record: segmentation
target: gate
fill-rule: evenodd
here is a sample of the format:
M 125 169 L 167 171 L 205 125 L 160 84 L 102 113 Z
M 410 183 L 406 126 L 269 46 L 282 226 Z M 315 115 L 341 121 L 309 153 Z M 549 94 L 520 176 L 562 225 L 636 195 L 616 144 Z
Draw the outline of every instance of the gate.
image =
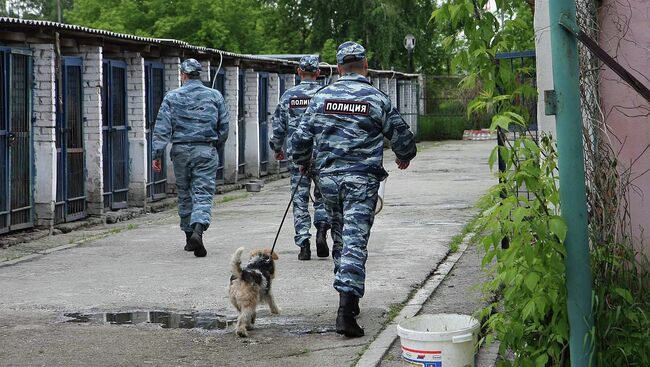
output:
M 32 227 L 33 223 L 33 181 L 32 168 L 33 158 L 31 128 L 32 124 L 32 60 L 30 52 L 14 49 L 0 49 L 0 202 L 0 233 Z
M 513 52 L 496 54 L 495 58 L 497 63 L 498 68 L 508 68 L 510 73 L 516 76 L 516 83 L 523 84 L 527 84 L 536 89 L 536 76 L 535 67 L 536 57 L 534 51 L 525 51 L 523 52 Z M 538 142 L 537 111 L 537 96 L 528 98 L 524 97 L 520 98 L 515 102 L 521 107 L 520 111 L 524 117 L 529 117 L 529 123 L 527 127 L 513 126 L 507 131 L 500 128 L 497 129 L 497 145 L 502 146 L 509 145 L 520 136 L 529 136 L 533 141 Z M 530 200 L 532 195 L 523 184 L 522 188 L 516 188 L 516 196 L 524 195 Z M 506 163 L 500 153 L 498 155 L 498 166 L 501 173 L 505 172 Z M 500 244 L 504 250 L 509 247 L 509 238 L 505 237 Z M 506 192 L 502 192 L 500 197 L 504 198 L 508 195 Z
M 102 111 L 103 125 L 102 131 L 103 141 L 104 207 L 108 209 L 119 209 L 127 207 L 128 186 L 129 182 L 128 129 L 126 118 L 127 110 L 126 77 L 126 64 L 121 61 L 104 59 L 103 65 Z
M 246 174 L 246 169 L 245 146 L 246 140 L 245 117 L 245 74 L 241 69 L 238 78 L 238 122 L 237 120 L 238 128 L 237 132 L 238 140 L 238 174 L 240 178 L 244 178 Z
M 288 155 L 286 147 L 287 147 L 287 139 L 291 137 L 286 136 L 284 143 L 282 148 L 285 153 L 285 159 L 278 162 L 279 171 L 284 172 L 288 171 Z M 281 98 L 282 96 L 286 90 L 286 83 L 285 78 L 284 76 L 280 76 L 279 87 L 279 94 Z
M 146 192 L 147 198 L 152 201 L 159 200 L 166 197 L 167 187 L 167 180 L 166 159 L 161 159 L 162 167 L 161 172 L 154 172 L 152 166 L 152 147 L 153 135 L 157 114 L 165 94 L 164 83 L 164 65 L 159 62 L 145 61 L 145 131 L 147 143 L 147 160 L 148 164 Z
M 61 85 L 62 109 L 57 105 L 56 147 L 57 151 L 57 180 L 55 214 L 55 223 L 60 223 L 77 220 L 86 217 L 85 171 L 83 132 L 83 114 L 82 103 L 83 99 L 82 82 L 82 59 L 75 57 L 64 57 L 62 61 L 62 76 Z
M 269 77 L 268 73 L 259 73 L 259 83 L 258 106 L 259 137 L 259 154 L 260 160 L 259 171 L 261 176 L 268 174 L 269 156 L 268 133 L 269 128 L 268 123 L 269 108 L 268 107 L 268 95 Z

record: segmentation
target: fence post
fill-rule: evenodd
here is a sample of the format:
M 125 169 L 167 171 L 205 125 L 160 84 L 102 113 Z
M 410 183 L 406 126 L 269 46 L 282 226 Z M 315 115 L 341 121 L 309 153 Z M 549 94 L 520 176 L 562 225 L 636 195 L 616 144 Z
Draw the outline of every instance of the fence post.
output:
M 549 6 L 554 85 L 557 98 L 556 119 L 558 155 L 559 159 L 561 211 L 568 227 L 565 243 L 567 253 L 565 258 L 568 296 L 567 302 L 570 330 L 569 340 L 571 367 L 584 367 L 590 365 L 590 359 L 593 351 L 592 344 L 587 337 L 593 326 L 592 303 L 592 282 L 587 225 L 587 213 L 582 125 L 579 80 L 579 64 L 576 38 L 560 26 L 560 19 L 567 19 L 572 22 L 576 22 L 576 0 L 550 0 Z

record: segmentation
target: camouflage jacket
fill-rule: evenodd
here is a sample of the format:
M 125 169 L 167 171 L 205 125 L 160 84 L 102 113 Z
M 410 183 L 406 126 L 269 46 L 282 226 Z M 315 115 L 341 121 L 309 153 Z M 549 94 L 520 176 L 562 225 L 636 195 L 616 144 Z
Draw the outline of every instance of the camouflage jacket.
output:
M 383 159 L 384 137 L 390 140 L 392 149 L 400 161 L 409 161 L 415 157 L 416 151 L 415 139 L 408 126 L 386 95 L 372 86 L 365 77 L 355 73 L 348 73 L 330 85 L 323 88 L 313 97 L 292 138 L 292 142 L 294 150 L 292 156 L 295 163 L 301 165 L 308 164 L 312 155 L 312 150 L 316 149 L 313 165 L 318 175 L 356 173 L 372 174 L 382 180 L 388 175 L 383 167 Z
M 184 85 L 166 94 L 158 112 L 153 137 L 153 144 L 152 154 L 154 158 L 160 158 L 163 154 L 166 146 L 169 142 L 176 143 L 185 143 L 206 142 L 218 145 L 222 144 L 227 140 L 229 125 L 229 118 L 227 108 L 223 97 L 219 91 L 204 86 L 200 80 L 187 80 Z
M 287 156 L 290 160 L 293 151 L 291 141 L 292 136 L 298 126 L 300 119 L 306 110 L 312 97 L 322 86 L 315 81 L 303 81 L 298 85 L 289 89 L 283 94 L 271 120 L 273 132 L 269 142 L 271 149 L 277 152 L 282 150 L 286 138 L 287 145 L 286 150 Z

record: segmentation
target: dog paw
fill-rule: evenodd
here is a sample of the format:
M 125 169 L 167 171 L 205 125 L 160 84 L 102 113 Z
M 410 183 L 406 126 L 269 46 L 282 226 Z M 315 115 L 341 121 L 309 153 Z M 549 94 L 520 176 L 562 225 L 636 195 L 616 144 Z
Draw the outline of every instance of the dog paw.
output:
M 279 307 L 274 307 L 276 308 L 273 308 L 269 311 L 273 314 L 280 314 L 281 310 Z
M 243 329 L 237 329 L 236 332 L 238 336 L 243 338 L 248 337 L 248 333 L 245 328 Z

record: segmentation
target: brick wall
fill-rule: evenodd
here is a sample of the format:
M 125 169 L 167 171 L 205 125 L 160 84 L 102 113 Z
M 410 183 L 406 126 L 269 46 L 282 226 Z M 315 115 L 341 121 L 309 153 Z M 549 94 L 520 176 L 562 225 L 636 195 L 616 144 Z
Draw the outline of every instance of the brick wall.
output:
M 145 133 L 145 87 L 144 60 L 139 53 L 125 53 L 125 59 L 127 66 L 127 121 L 131 129 L 128 134 L 129 142 L 129 185 L 128 200 L 130 206 L 145 206 L 146 200 L 146 190 L 148 167 L 146 134 Z
M 103 168 L 102 149 L 103 145 L 102 132 L 102 119 L 101 96 L 103 71 L 102 66 L 103 57 L 101 46 L 80 46 L 80 55 L 83 60 L 83 107 L 85 120 L 84 125 L 85 158 L 86 166 L 86 187 L 88 211 L 89 215 L 101 215 L 103 211 Z
M 211 82 L 212 80 L 211 70 L 210 69 L 211 65 L 211 61 L 209 60 L 201 60 L 200 62 L 202 66 L 201 79 L 201 81 L 206 82 Z
M 53 44 L 35 44 L 31 46 L 34 51 L 33 64 L 34 69 L 33 114 L 35 120 L 34 131 L 34 145 L 35 173 L 34 207 L 36 216 L 36 225 L 52 227 L 56 198 L 57 166 L 57 159 L 55 142 L 56 138 L 55 131 L 56 119 L 55 72 L 55 53 Z
M 258 113 L 259 107 L 258 103 L 259 73 L 251 69 L 245 69 L 245 90 L 244 94 L 245 106 L 245 127 L 246 141 L 245 148 L 246 172 L 248 177 L 260 178 L 260 174 L 259 163 L 260 163 L 259 146 L 259 126 Z
M 237 181 L 238 153 L 239 146 L 238 143 L 238 105 L 239 85 L 238 81 L 239 73 L 239 67 L 225 67 L 225 86 L 226 92 L 224 96 L 230 117 L 228 138 L 225 144 L 224 178 L 227 183 L 233 183 Z

